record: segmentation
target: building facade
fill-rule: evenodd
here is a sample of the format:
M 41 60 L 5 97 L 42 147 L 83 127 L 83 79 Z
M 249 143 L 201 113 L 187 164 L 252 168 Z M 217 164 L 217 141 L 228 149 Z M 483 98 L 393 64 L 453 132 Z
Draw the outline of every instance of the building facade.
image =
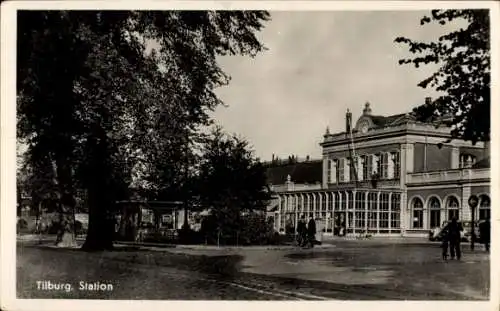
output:
M 295 227 L 301 216 L 315 218 L 320 229 L 326 236 L 360 234 L 418 236 L 427 235 L 430 229 L 441 226 L 443 222 L 455 217 L 461 220 L 471 220 L 472 216 L 468 201 L 469 197 L 474 194 L 480 198 L 479 206 L 475 211 L 475 219 L 487 219 L 491 215 L 489 145 L 482 142 L 474 143 L 451 138 L 449 127 L 417 121 L 411 113 L 389 116 L 374 116 L 368 102 L 356 123 L 352 122 L 352 114 L 348 111 L 346 115 L 346 128 L 345 132 L 330 134 L 328 128 L 321 143 L 323 158 L 319 161 L 307 161 L 321 167 L 314 170 L 313 176 L 309 176 L 307 181 L 294 179 L 294 172 L 305 163 L 294 163 L 285 178 L 283 172 L 276 177 L 276 171 L 284 170 L 283 166 L 272 166 L 268 169 L 272 189 L 276 195 L 271 210 L 274 214 L 276 231 L 283 232 Z

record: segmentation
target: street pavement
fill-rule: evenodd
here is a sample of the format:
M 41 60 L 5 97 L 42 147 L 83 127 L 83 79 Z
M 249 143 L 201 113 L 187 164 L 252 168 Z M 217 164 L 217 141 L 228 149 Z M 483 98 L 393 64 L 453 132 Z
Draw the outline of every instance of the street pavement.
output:
M 302 249 L 291 247 L 225 247 L 183 246 L 166 248 L 150 246 L 144 247 L 118 246 L 115 251 L 88 253 L 75 249 L 59 249 L 46 242 L 18 242 L 17 252 L 18 298 L 54 298 L 178 300 L 409 300 L 488 300 L 490 283 L 489 276 L 490 267 L 489 256 L 481 247 L 472 253 L 467 245 L 463 245 L 464 255 L 461 261 L 442 261 L 438 244 L 425 242 L 414 243 L 406 242 L 393 243 L 386 241 L 358 241 L 336 240 L 315 249 Z M 72 283 L 74 290 L 70 292 L 37 290 L 36 281 L 45 281 Z M 113 284 L 113 291 L 78 291 L 78 285 L 81 280 L 90 283 L 97 281 Z

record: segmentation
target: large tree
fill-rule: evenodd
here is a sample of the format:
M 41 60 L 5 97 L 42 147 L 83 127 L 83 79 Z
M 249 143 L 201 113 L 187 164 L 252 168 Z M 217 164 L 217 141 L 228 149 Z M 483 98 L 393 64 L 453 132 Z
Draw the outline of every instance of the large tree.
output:
M 413 58 L 399 60 L 399 64 L 414 64 L 417 68 L 422 65 L 432 63 L 439 65 L 439 69 L 430 76 L 418 84 L 422 88 L 432 87 L 444 93 L 428 104 L 420 106 L 415 109 L 418 119 L 435 121 L 452 119 L 445 124 L 452 126 L 452 137 L 473 141 L 489 141 L 490 135 L 490 19 L 488 10 L 433 10 L 430 16 L 424 16 L 421 20 L 421 25 L 436 23 L 443 25 L 451 23 L 458 25 L 465 22 L 466 27 L 460 28 L 440 36 L 436 42 L 419 42 L 403 37 L 396 38 L 396 42 L 407 44 L 410 52 L 417 55 Z
M 254 155 L 247 141 L 239 136 L 226 134 L 218 126 L 212 133 L 211 137 L 207 140 L 200 163 L 198 191 L 200 198 L 200 205 L 206 208 L 210 208 L 211 215 L 216 222 L 216 228 L 217 233 L 227 237 L 235 234 L 241 225 L 241 215 L 254 212 L 265 211 L 271 196 L 270 192 L 267 186 L 266 168 Z
M 36 150 L 42 150 L 54 162 L 59 195 L 61 220 L 66 233 L 72 232 L 70 213 L 74 207 L 75 187 L 86 190 L 89 209 L 89 229 L 84 248 L 90 250 L 112 248 L 112 224 L 110 219 L 114 202 L 127 197 L 133 171 L 141 162 L 154 171 L 147 175 L 161 174 L 165 177 L 156 182 L 156 188 L 176 188 L 182 172 L 178 168 L 180 159 L 185 159 L 187 142 L 198 127 L 209 122 L 208 112 L 221 104 L 213 89 L 228 82 L 228 77 L 219 66 L 216 56 L 228 54 L 254 55 L 264 48 L 254 35 L 268 18 L 267 12 L 251 11 L 229 11 L 225 12 L 191 11 L 19 11 L 18 16 L 17 80 L 18 90 L 18 135 L 27 141 L 31 161 L 38 162 Z M 161 166 L 150 165 L 159 159 L 170 159 Z

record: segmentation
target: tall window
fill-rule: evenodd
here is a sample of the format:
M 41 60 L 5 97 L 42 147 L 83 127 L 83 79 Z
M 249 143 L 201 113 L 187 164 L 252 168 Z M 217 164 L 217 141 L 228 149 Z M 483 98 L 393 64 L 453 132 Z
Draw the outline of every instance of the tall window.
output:
M 346 210 L 347 202 L 347 196 L 345 192 L 343 191 L 341 191 L 340 194 L 341 200 L 340 204 L 340 208 L 338 209 L 342 210 Z
M 305 194 L 305 211 L 303 212 L 308 213 L 312 210 L 312 201 L 311 194 Z M 307 214 L 306 217 L 308 216 Z
M 389 168 L 389 158 L 388 153 L 381 153 L 380 156 L 380 166 L 379 164 L 380 169 L 379 171 L 382 179 L 388 179 L 389 177 L 388 172 L 389 174 L 388 166 Z
M 336 183 L 337 181 L 337 159 L 330 159 L 328 160 L 327 171 L 327 179 L 328 183 Z
M 303 195 L 301 193 L 297 198 L 297 208 L 299 213 L 303 213 L 304 209 Z
M 480 199 L 479 212 L 479 220 L 481 220 L 490 219 L 491 215 L 491 205 L 489 196 L 485 195 L 482 195 L 478 198 Z
M 348 203 L 348 204 L 347 208 L 350 209 L 354 209 L 354 195 L 352 191 L 347 191 Z
M 441 206 L 439 201 L 436 197 L 432 197 L 429 201 L 429 214 L 430 220 L 429 225 L 430 223 L 430 228 L 440 227 L 441 225 Z
M 346 160 L 345 158 L 344 173 L 344 180 L 345 182 L 349 182 L 351 178 L 351 166 L 352 162 L 351 158 L 347 158 Z
M 418 198 L 414 198 L 411 204 L 412 210 L 412 228 L 417 229 L 422 229 L 423 227 L 423 202 Z
M 365 227 L 365 193 L 363 192 L 356 192 L 355 197 L 355 227 L 360 229 L 364 229 Z
M 338 181 L 341 182 L 345 182 L 345 167 L 346 159 L 344 158 L 340 158 L 338 164 L 339 162 L 338 171 Z
M 315 212 L 319 211 L 320 206 L 319 203 L 320 203 L 319 200 L 319 195 L 318 195 L 314 193 L 312 193 L 313 201 L 313 209 Z
M 401 164 L 400 163 L 400 154 L 398 151 L 390 153 L 393 160 L 394 168 L 394 173 L 393 178 L 395 179 L 399 179 L 400 177 Z
M 389 194 L 387 193 L 381 193 L 380 196 L 380 209 L 379 216 L 380 220 L 379 225 L 380 228 L 388 228 L 389 226 Z
M 327 160 L 327 165 L 326 163 L 327 167 L 327 178 L 326 182 L 329 183 L 331 183 L 332 179 L 332 161 L 334 160 L 328 159 Z
M 338 192 L 334 192 L 333 194 L 334 198 L 334 209 L 337 210 L 340 208 L 340 194 Z
M 334 200 L 333 195 L 332 193 L 326 193 L 327 205 L 327 211 L 332 211 L 333 209 Z
M 371 156 L 370 176 L 373 174 L 379 174 L 380 176 L 380 170 L 379 163 L 380 165 L 379 156 L 374 154 Z
M 371 191 L 368 195 L 368 210 L 369 208 L 368 217 L 368 225 L 369 229 L 377 229 L 377 193 Z
M 360 181 L 365 180 L 363 179 L 364 163 L 364 158 L 361 156 L 357 156 L 356 159 L 356 163 L 357 167 L 356 171 L 359 182 Z
M 458 219 L 459 219 L 459 203 L 457 198 L 452 196 L 448 198 L 447 203 L 448 216 L 448 220 L 452 220 L 453 218 Z
M 393 193 L 391 197 L 391 228 L 398 229 L 400 228 L 400 207 L 401 199 L 400 194 Z
M 370 169 L 369 161 L 369 156 L 365 155 L 364 155 L 360 158 L 362 158 L 363 168 L 363 172 L 362 170 L 363 176 L 362 180 L 369 180 L 370 178 L 370 173 L 369 175 Z
M 321 210 L 322 212 L 326 211 L 327 201 L 327 197 L 326 193 L 320 193 L 321 201 Z

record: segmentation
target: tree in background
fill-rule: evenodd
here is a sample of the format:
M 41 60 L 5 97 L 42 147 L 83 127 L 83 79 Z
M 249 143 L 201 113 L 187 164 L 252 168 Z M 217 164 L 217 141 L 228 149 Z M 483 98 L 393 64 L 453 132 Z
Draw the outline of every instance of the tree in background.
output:
M 440 65 L 439 69 L 432 75 L 418 84 L 422 88 L 432 87 L 446 93 L 428 104 L 417 107 L 414 111 L 420 120 L 440 121 L 443 116 L 451 116 L 451 120 L 445 124 L 452 126 L 452 138 L 460 138 L 474 142 L 480 141 L 489 141 L 490 135 L 490 19 L 488 10 L 433 10 L 431 16 L 424 16 L 421 20 L 421 25 L 432 23 L 438 23 L 443 26 L 449 23 L 466 21 L 467 26 L 443 35 L 435 42 L 418 42 L 402 37 L 395 38 L 395 42 L 407 44 L 411 53 L 418 54 L 414 59 L 403 59 L 398 62 L 402 64 L 414 64 L 417 69 L 421 65 L 432 63 Z
M 75 203 L 75 189 L 80 188 L 86 192 L 89 209 L 89 230 L 83 249 L 96 250 L 112 248 L 113 228 L 111 217 L 116 200 L 126 198 L 133 179 L 133 169 L 142 163 L 150 171 L 149 176 L 158 175 L 162 177 L 150 183 L 166 194 L 175 193 L 185 174 L 179 168 L 186 158 L 188 141 L 193 139 L 191 134 L 210 121 L 208 113 L 222 103 L 214 93 L 215 88 L 227 84 L 229 79 L 217 63 L 217 55 L 255 55 L 264 48 L 254 35 L 269 17 L 267 12 L 251 11 L 19 11 L 18 16 L 17 64 L 18 116 L 18 137 L 27 142 L 29 158 L 33 163 L 42 163 L 47 157 L 54 166 L 63 232 L 58 239 L 61 245 L 72 244 L 72 213 Z M 155 161 L 163 161 L 158 167 Z
M 200 198 L 200 206 L 210 209 L 211 215 L 216 224 L 213 228 L 217 231 L 212 233 L 225 240 L 235 239 L 242 225 L 242 216 L 257 212 L 265 212 L 271 196 L 266 180 L 266 169 L 258 159 L 254 157 L 247 141 L 235 135 L 230 136 L 223 133 L 221 128 L 217 127 L 213 131 L 204 148 L 200 165 L 198 190 Z

